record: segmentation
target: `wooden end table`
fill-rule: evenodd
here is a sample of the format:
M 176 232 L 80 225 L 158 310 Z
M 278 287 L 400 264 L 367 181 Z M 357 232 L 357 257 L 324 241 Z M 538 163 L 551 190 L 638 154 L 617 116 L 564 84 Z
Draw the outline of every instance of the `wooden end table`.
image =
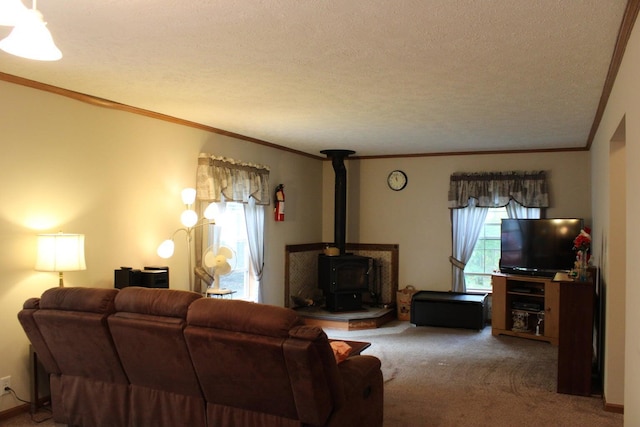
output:
M 368 342 L 354 341 L 335 339 L 329 339 L 329 342 L 336 341 L 340 341 L 344 342 L 350 346 L 351 348 L 350 356 L 359 355 L 366 349 L 372 345 Z

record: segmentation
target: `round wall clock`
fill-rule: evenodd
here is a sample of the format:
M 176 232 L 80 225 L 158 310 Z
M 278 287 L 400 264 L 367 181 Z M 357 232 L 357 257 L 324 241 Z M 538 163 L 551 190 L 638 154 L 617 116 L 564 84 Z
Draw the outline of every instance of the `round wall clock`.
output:
M 389 188 L 395 191 L 399 191 L 405 188 L 408 182 L 407 175 L 403 171 L 399 170 L 393 170 L 388 176 L 387 181 Z

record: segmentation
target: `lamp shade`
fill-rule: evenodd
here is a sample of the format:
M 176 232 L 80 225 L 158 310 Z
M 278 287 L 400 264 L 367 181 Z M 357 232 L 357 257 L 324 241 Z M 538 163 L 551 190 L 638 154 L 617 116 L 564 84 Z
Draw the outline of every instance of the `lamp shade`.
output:
M 23 14 L 28 10 L 20 0 L 0 0 L 0 26 L 15 26 L 23 18 Z
M 186 210 L 182 212 L 180 219 L 182 224 L 186 227 L 193 227 L 198 221 L 198 217 L 197 213 L 193 210 Z
M 71 234 L 59 233 L 57 234 L 42 234 L 37 236 L 37 257 L 35 269 L 39 271 L 52 271 L 56 272 L 86 270 L 84 250 L 84 244 L 85 236 L 82 234 Z
M 203 214 L 205 218 L 209 220 L 213 220 L 218 213 L 219 209 L 216 203 L 210 203 L 205 210 Z
M 192 188 L 186 188 L 182 190 L 181 194 L 182 200 L 185 205 L 190 205 L 194 203 L 196 198 L 196 189 Z
M 0 48 L 10 54 L 33 60 L 53 61 L 58 60 L 63 57 L 61 51 L 57 48 L 40 12 L 34 9 L 28 9 L 24 14 L 7 37 L 0 41 Z
M 173 255 L 175 247 L 173 240 L 169 239 L 161 243 L 157 250 L 157 254 L 162 258 L 169 258 Z

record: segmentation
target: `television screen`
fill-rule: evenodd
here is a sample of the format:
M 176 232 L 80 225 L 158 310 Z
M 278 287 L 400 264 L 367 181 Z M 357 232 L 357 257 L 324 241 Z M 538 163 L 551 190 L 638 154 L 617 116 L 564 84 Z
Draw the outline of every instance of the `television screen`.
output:
M 551 277 L 558 271 L 566 271 L 572 269 L 574 265 L 576 254 L 573 248 L 573 241 L 583 227 L 583 219 L 503 219 L 501 227 L 501 250 L 500 271 L 505 273 L 535 275 Z

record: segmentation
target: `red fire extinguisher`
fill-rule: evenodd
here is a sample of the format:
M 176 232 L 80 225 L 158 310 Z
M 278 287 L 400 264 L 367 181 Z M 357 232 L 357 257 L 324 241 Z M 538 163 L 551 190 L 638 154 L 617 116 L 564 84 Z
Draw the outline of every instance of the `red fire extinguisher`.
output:
M 276 188 L 275 193 L 275 200 L 274 215 L 275 221 L 279 222 L 284 221 L 284 213 L 285 215 L 284 205 L 285 201 L 284 186 L 283 184 L 279 184 Z

